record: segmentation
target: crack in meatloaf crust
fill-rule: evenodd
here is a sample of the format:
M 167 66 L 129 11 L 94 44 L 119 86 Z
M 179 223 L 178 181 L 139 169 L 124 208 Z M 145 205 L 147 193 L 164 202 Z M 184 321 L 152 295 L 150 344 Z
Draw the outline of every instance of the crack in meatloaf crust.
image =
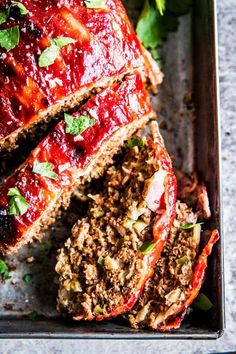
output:
M 170 159 L 165 149 L 161 138 L 157 132 L 155 144 L 150 138 L 133 138 L 122 151 L 120 164 L 109 167 L 105 174 L 103 191 L 96 195 L 90 195 L 91 201 L 87 217 L 80 220 L 74 225 L 71 236 L 60 251 L 56 268 L 59 278 L 60 287 L 58 297 L 58 309 L 72 315 L 74 319 L 95 319 L 99 320 L 116 316 L 129 310 L 137 299 L 146 280 L 151 276 L 154 265 L 160 254 L 174 216 L 175 206 L 175 179 L 172 172 Z M 129 147 L 135 140 L 137 140 L 134 147 Z
M 80 184 L 100 176 L 106 166 L 112 162 L 112 157 L 123 144 L 124 140 L 129 138 L 135 131 L 143 127 L 154 115 L 149 98 L 140 74 L 138 73 L 126 77 L 124 81 L 102 91 L 88 100 L 73 116 L 78 117 L 87 115 L 94 119 L 94 125 L 89 127 L 80 135 L 72 135 L 65 132 L 65 121 L 60 122 L 53 130 L 31 153 L 29 157 L 11 176 L 6 179 L 1 187 L 0 200 L 0 249 L 2 253 L 9 253 L 14 252 L 20 247 L 35 238 L 41 239 L 43 235 L 42 230 L 54 221 L 61 205 L 67 207 L 72 191 Z M 10 198 L 8 194 L 9 188 L 17 188 L 28 203 L 28 210 L 22 215 L 8 215 Z M 53 171 L 58 175 L 56 180 L 33 172 L 33 166 L 35 162 L 39 163 L 48 162 L 53 166 Z
M 131 326 L 135 328 L 149 328 L 153 330 L 166 331 L 179 327 L 188 307 L 193 301 L 197 295 L 204 280 L 205 272 L 207 265 L 207 257 L 210 253 L 213 245 L 218 239 L 218 235 L 215 229 L 211 234 L 210 240 L 199 257 L 198 255 L 201 236 L 201 224 L 196 222 L 208 214 L 209 209 L 208 200 L 205 187 L 197 183 L 196 175 L 193 175 L 193 181 L 182 174 L 178 171 L 177 176 L 182 177 L 180 181 L 181 191 L 179 188 L 178 195 L 182 195 L 182 199 L 186 200 L 199 211 L 195 211 L 185 203 L 178 200 L 176 204 L 176 217 L 172 226 L 160 259 L 156 265 L 154 275 L 145 285 L 143 293 L 128 316 Z M 194 224 L 194 227 L 187 229 L 181 228 L 188 224 Z M 205 202 L 201 204 L 203 189 Z M 208 255 L 205 255 L 207 249 Z
M 21 3 L 27 8 L 28 14 L 22 15 L 17 7 L 10 7 L 10 18 L 1 26 L 1 30 L 18 25 L 20 35 L 19 42 L 14 48 L 8 51 L 0 46 L 0 149 L 11 149 L 15 147 L 18 136 L 24 136 L 35 124 L 48 121 L 61 111 L 71 109 L 100 89 L 121 81 L 125 75 L 131 74 L 137 69 L 142 75 L 144 80 L 150 81 L 153 88 L 162 80 L 162 75 L 155 61 L 145 52 L 136 36 L 120 0 L 106 0 L 106 8 L 86 8 L 85 1 L 35 0 L 22 0 Z M 51 40 L 58 37 L 70 37 L 74 42 L 62 47 L 54 63 L 43 67 L 39 67 L 39 58 L 41 53 L 50 46 Z M 9 1 L 3 0 L 0 5 L 0 11 L 5 11 L 9 6 Z

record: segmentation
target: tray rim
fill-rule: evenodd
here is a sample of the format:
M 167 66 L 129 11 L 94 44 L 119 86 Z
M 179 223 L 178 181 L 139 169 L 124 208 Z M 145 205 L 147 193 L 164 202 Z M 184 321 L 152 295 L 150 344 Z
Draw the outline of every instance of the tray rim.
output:
M 0 319 L 0 339 L 78 339 L 82 340 L 86 339 L 93 340 L 101 339 L 112 340 L 116 339 L 117 340 L 123 339 L 128 340 L 164 340 L 168 339 L 195 340 L 216 340 L 223 336 L 226 324 L 225 317 L 225 290 L 224 267 L 224 248 L 223 225 L 223 209 L 222 188 L 221 145 L 220 105 L 219 82 L 218 49 L 218 36 L 217 13 L 217 7 L 216 0 L 209 0 L 213 9 L 213 16 L 214 48 L 215 92 L 214 101 L 215 99 L 217 122 L 217 133 L 218 141 L 217 145 L 218 149 L 217 153 L 218 161 L 219 190 L 217 191 L 219 198 L 219 228 L 221 249 L 220 253 L 221 271 L 221 311 L 220 315 L 221 327 L 219 330 L 212 330 L 209 332 L 204 332 L 204 329 L 198 333 L 183 333 L 173 332 L 165 333 L 145 331 L 138 331 L 123 333 L 104 333 L 88 331 L 87 334 L 79 332 L 73 333 L 42 331 L 34 332 L 32 321 L 32 331 L 19 332 L 17 331 L 2 332 L 1 325 L 3 324 L 11 326 L 12 321 L 17 327 L 17 325 L 30 322 L 29 320 L 15 319 L 11 321 L 10 319 Z M 47 320 L 37 320 L 38 324 L 45 324 L 49 323 L 53 324 L 54 319 L 49 319 Z

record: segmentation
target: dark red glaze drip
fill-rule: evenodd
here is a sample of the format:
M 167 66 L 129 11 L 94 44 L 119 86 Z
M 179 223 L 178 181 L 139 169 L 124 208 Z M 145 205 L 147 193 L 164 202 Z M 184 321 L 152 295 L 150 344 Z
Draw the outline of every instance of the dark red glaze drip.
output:
M 57 195 L 73 189 L 78 177 L 78 169 L 82 169 L 86 167 L 105 140 L 108 140 L 118 129 L 145 115 L 151 114 L 152 110 L 149 98 L 141 78 L 140 74 L 134 74 L 127 77 L 124 83 L 115 85 L 102 91 L 98 94 L 94 96 L 82 107 L 73 115 L 78 116 L 85 114 L 89 114 L 95 120 L 95 124 L 84 131 L 81 135 L 83 140 L 77 140 L 78 137 L 65 133 L 65 122 L 63 121 L 57 124 L 53 131 L 33 150 L 27 161 L 11 176 L 3 183 L 0 194 L 0 210 L 4 210 L 8 209 L 9 198 L 7 195 L 9 188 L 16 186 L 29 204 L 29 210 L 22 216 L 18 215 L 10 217 L 14 232 L 6 238 L 4 233 L 0 233 L 0 247 L 7 247 L 7 245 L 15 245 L 26 231 L 33 225 L 47 209 L 50 203 L 55 199 Z M 53 166 L 55 171 L 58 175 L 58 179 L 55 180 L 33 173 L 32 168 L 34 161 L 43 162 L 50 162 Z
M 0 48 L 0 141 L 37 120 L 38 113 L 59 102 L 66 97 L 84 88 L 88 89 L 102 78 L 113 78 L 138 68 L 143 68 L 145 60 L 142 55 L 142 49 L 139 42 L 129 21 L 120 0 L 106 0 L 106 9 L 88 9 L 82 0 L 67 1 L 63 0 L 21 0 L 30 13 L 21 16 L 15 8 L 10 19 L 4 24 L 0 26 L 2 30 L 17 24 L 20 29 L 20 42 L 15 48 L 7 52 L 4 48 Z M 78 41 L 61 49 L 60 55 L 53 64 L 45 68 L 39 68 L 38 63 L 39 55 L 49 44 L 50 39 L 59 36 L 68 36 Z M 4 10 L 9 1 L 3 0 L 0 6 L 0 10 Z

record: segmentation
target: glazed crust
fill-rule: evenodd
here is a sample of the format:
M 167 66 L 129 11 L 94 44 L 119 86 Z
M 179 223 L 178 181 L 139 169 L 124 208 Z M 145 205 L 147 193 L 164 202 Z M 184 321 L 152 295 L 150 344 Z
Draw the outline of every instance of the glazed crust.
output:
M 1 30 L 18 24 L 20 32 L 19 44 L 13 49 L 7 52 L 4 48 L 0 48 L 0 149 L 12 149 L 18 136 L 26 133 L 36 124 L 42 121 L 47 121 L 56 115 L 60 111 L 74 107 L 94 92 L 121 80 L 127 74 L 139 70 L 143 77 L 149 77 L 154 87 L 162 78 L 157 65 L 147 54 L 143 55 L 143 50 L 128 19 L 120 0 L 106 0 L 106 7 L 102 9 L 93 9 L 87 8 L 82 0 L 71 1 L 51 0 L 22 0 L 29 13 L 23 16 L 14 8 L 8 21 L 1 26 Z M 77 41 L 60 49 L 60 54 L 52 65 L 45 67 L 39 67 L 38 62 L 40 54 L 50 45 L 50 39 L 59 36 L 70 37 Z M 1 3 L 0 10 L 4 10 L 8 2 L 5 0 Z
M 53 130 L 31 153 L 26 162 L 22 165 L 9 177 L 5 180 L 1 188 L 0 199 L 0 248 L 2 253 L 14 252 L 22 245 L 30 241 L 34 237 L 41 238 L 42 228 L 53 222 L 61 204 L 67 206 L 71 193 L 77 185 L 91 178 L 100 176 L 105 166 L 112 162 L 112 157 L 126 139 L 145 124 L 150 119 L 154 116 L 148 95 L 141 77 L 138 73 L 129 76 L 122 82 L 104 90 L 94 96 L 74 114 L 75 116 L 88 115 L 95 120 L 95 123 L 81 134 L 82 138 L 65 133 L 65 121 L 60 122 Z M 17 187 L 30 206 L 25 214 L 12 216 L 8 215 L 9 198 L 7 194 L 10 187 Z M 56 180 L 48 178 L 33 172 L 32 168 L 34 161 L 51 163 L 58 176 Z

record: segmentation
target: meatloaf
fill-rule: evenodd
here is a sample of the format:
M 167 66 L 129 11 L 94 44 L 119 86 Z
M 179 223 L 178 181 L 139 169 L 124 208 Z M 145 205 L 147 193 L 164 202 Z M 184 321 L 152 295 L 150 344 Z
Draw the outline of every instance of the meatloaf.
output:
M 0 149 L 11 149 L 15 144 L 17 137 L 29 131 L 29 129 L 37 123 L 48 120 L 58 112 L 75 106 L 97 89 L 106 87 L 120 80 L 127 74 L 139 70 L 143 77 L 150 78 L 154 87 L 161 79 L 161 74 L 156 64 L 141 46 L 130 23 L 120 0 L 105 0 L 103 6 L 93 6 L 93 2 L 82 0 L 67 1 L 57 0 L 24 0 L 17 2 L 2 0 L 0 6 L 2 16 L 0 30 L 2 40 L 0 46 Z M 4 43 L 4 38 L 9 38 Z
M 198 294 L 204 280 L 207 263 L 207 257 L 211 252 L 213 245 L 218 239 L 218 233 L 215 229 L 210 234 L 209 240 L 199 257 L 199 248 L 201 237 L 201 223 L 198 223 L 198 219 L 204 217 L 208 211 L 207 199 L 204 185 L 197 185 L 184 176 L 182 180 L 180 180 L 181 190 L 179 194 L 190 203 L 195 205 L 195 211 L 184 202 L 178 200 L 176 204 L 176 216 L 161 256 L 155 268 L 154 276 L 145 285 L 143 293 L 128 316 L 131 326 L 135 328 L 149 328 L 153 330 L 166 331 L 179 327 L 188 307 L 190 306 Z M 201 203 L 203 189 L 206 203 Z
M 112 157 L 122 144 L 124 140 L 130 137 L 135 131 L 143 126 L 149 119 L 154 117 L 148 94 L 145 88 L 140 73 L 128 76 L 121 84 L 117 84 L 105 89 L 91 98 L 72 116 L 65 114 L 65 121 L 61 121 L 55 128 L 31 153 L 28 159 L 9 177 L 4 181 L 0 191 L 0 249 L 2 253 L 8 253 L 16 251 L 20 246 L 32 240 L 33 237 L 42 238 L 42 229 L 54 221 L 61 205 L 67 207 L 71 194 L 76 186 L 92 178 L 100 176 L 105 166 L 112 162 Z M 80 133 L 77 129 L 86 128 Z
M 59 278 L 58 310 L 69 314 L 76 320 L 86 319 L 90 320 L 94 319 L 99 320 L 116 316 L 131 309 L 138 298 L 147 279 L 152 276 L 154 266 L 159 257 L 175 215 L 176 180 L 172 170 L 171 160 L 166 151 L 160 133 L 155 128 L 155 136 L 154 141 L 148 137 L 133 137 L 125 146 L 118 162 L 107 169 L 104 179 L 104 188 L 99 194 L 90 195 L 91 201 L 87 216 L 76 223 L 72 230 L 72 234 L 60 251 L 56 268 Z M 153 121 L 153 129 L 157 125 Z

